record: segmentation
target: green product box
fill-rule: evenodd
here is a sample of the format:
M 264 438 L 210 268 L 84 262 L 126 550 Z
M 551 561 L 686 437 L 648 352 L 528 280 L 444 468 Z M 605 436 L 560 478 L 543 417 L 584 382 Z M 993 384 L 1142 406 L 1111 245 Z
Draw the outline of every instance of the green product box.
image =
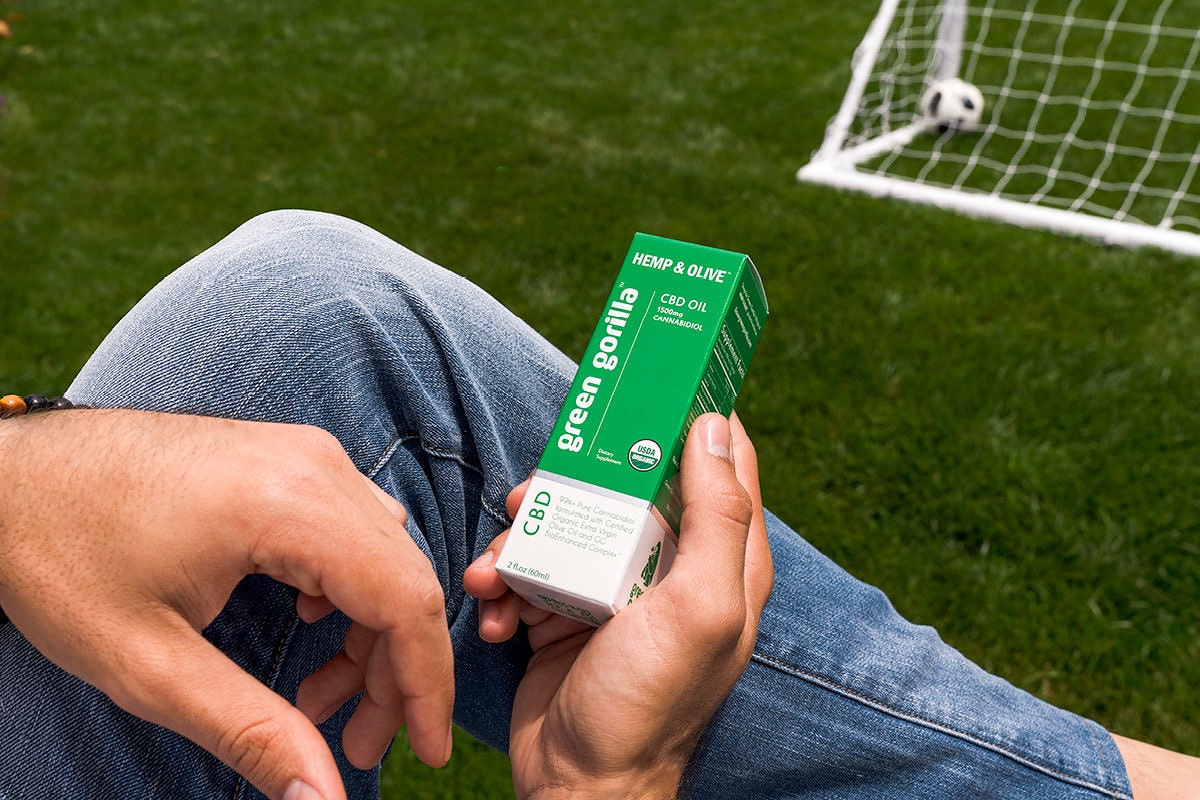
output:
M 533 604 L 598 626 L 662 579 L 676 552 L 681 507 L 676 478 L 687 433 L 694 419 L 709 411 L 730 415 L 769 310 L 762 282 L 749 256 L 639 233 L 631 245 L 500 556 L 499 571 L 510 587 Z

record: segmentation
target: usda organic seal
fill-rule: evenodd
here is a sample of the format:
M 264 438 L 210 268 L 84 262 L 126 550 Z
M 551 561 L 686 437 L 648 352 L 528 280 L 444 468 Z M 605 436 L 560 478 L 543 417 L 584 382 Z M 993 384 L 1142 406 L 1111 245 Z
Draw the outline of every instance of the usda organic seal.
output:
M 637 471 L 649 471 L 659 464 L 663 453 L 658 443 L 651 439 L 643 439 L 633 444 L 628 453 L 629 464 Z

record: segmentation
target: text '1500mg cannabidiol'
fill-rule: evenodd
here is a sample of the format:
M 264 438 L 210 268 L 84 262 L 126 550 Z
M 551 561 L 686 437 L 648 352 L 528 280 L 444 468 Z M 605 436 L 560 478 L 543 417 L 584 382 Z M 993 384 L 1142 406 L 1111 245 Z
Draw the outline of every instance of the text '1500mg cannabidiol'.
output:
M 730 415 L 769 310 L 761 280 L 751 260 L 745 255 L 638 233 L 634 238 L 500 556 L 498 568 L 506 583 L 533 604 L 598 626 L 662 579 L 676 553 L 681 506 L 676 478 L 686 436 L 693 421 L 706 411 Z

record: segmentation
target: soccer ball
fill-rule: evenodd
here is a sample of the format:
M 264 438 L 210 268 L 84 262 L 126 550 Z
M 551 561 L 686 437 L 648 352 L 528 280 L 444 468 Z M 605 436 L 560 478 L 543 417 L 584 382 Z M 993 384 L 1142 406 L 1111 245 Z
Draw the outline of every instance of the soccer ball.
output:
M 927 130 L 934 130 L 942 134 L 952 131 L 970 131 L 976 129 L 981 121 L 984 108 L 984 100 L 981 92 L 977 87 L 958 78 L 938 80 L 926 90 L 920 101 L 920 112 L 925 121 Z

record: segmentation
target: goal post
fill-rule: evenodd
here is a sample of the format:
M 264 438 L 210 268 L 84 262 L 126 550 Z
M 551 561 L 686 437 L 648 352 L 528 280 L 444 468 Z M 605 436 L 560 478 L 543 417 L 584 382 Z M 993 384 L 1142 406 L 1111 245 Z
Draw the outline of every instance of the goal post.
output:
M 1187 0 L 1118 0 L 1100 5 L 1072 0 L 883 0 L 852 59 L 850 81 L 840 108 L 827 126 L 824 142 L 797 175 L 801 180 L 934 205 L 963 213 L 1099 239 L 1109 244 L 1158 247 L 1200 256 L 1200 45 L 1198 5 Z M 969 130 L 937 131 L 920 112 L 919 100 L 932 83 L 956 76 L 980 88 L 986 105 L 981 123 Z

